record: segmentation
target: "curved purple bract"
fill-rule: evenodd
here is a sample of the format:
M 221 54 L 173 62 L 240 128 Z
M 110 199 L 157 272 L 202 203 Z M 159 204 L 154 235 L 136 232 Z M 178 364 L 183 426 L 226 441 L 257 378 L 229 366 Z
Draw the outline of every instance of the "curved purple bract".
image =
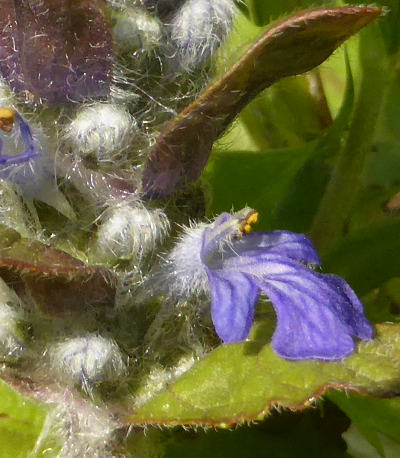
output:
M 92 98 L 104 97 L 109 93 L 112 67 L 112 44 L 111 33 L 103 13 L 101 0 L 0 0 L 0 72 L 16 93 L 24 94 L 29 99 L 48 104 L 62 104 Z

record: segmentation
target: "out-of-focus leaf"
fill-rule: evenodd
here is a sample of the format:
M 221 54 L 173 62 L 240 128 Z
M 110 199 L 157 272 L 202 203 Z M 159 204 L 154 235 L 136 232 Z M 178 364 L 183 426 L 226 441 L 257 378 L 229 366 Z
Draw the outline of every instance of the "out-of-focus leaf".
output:
M 143 191 L 150 197 L 165 197 L 184 185 L 197 179 L 206 165 L 213 144 L 248 102 L 263 90 L 283 77 L 304 73 L 323 62 L 339 46 L 348 38 L 381 14 L 381 9 L 372 7 L 349 7 L 347 8 L 328 8 L 311 10 L 299 13 L 271 27 L 227 73 L 165 127 L 154 146 L 144 170 L 142 183 Z
M 221 346 L 212 352 L 164 391 L 154 397 L 134 412 L 127 420 L 134 424 L 162 424 L 171 425 L 182 424 L 220 426 L 260 419 L 269 413 L 273 406 L 277 406 L 299 410 L 304 408 L 329 389 L 341 389 L 361 391 L 378 396 L 393 396 L 400 392 L 400 325 L 377 325 L 377 335 L 373 341 L 360 343 L 355 354 L 339 362 L 298 361 L 294 362 L 281 359 L 273 351 L 269 344 L 263 346 L 264 340 L 253 340 L 241 344 Z M 265 339 L 265 334 L 256 326 L 253 332 L 260 339 Z
M 363 300 L 364 310 L 367 317 L 372 323 L 389 322 L 394 322 L 398 321 L 400 313 L 399 303 L 399 296 L 400 290 L 399 285 L 395 284 L 397 279 L 393 279 L 386 283 L 379 288 L 373 290 L 362 298 Z
M 332 126 L 319 139 L 314 149 L 314 153 L 300 169 L 276 209 L 274 220 L 276 227 L 284 228 L 299 232 L 307 232 L 319 207 L 320 202 L 330 178 L 332 169 L 332 161 L 339 152 L 344 135 L 350 119 L 354 103 L 354 85 L 352 72 L 347 54 L 345 55 L 347 79 L 345 92 L 340 110 Z
M 374 24 L 360 34 L 359 54 L 361 66 L 361 74 L 351 122 L 346 140 L 340 151 L 329 181 L 315 216 L 310 233 L 314 243 L 320 251 L 328 251 L 339 240 L 345 235 L 353 209 L 359 197 L 363 184 L 363 174 L 367 158 L 375 140 L 375 129 L 387 88 L 388 82 L 392 77 L 393 69 L 393 64 L 386 54 L 378 24 Z
M 211 216 L 230 210 L 233 205 L 236 210 L 248 205 L 258 210 L 261 216 L 260 227 L 265 230 L 272 229 L 272 224 L 274 209 L 287 191 L 288 187 L 296 174 L 313 152 L 316 142 L 297 148 L 292 148 L 269 151 L 265 153 L 243 152 L 234 152 L 215 154 L 212 162 L 206 172 L 204 181 L 209 187 L 209 204 L 206 212 Z
M 381 447 L 382 453 L 379 453 L 377 449 L 367 440 L 365 436 L 357 427 L 353 422 L 349 429 L 342 435 L 347 445 L 347 450 L 351 457 L 356 458 L 397 458 L 400 454 L 400 444 L 381 434 L 377 434 Z
M 27 398 L 8 387 L 4 382 L 0 381 L 0 448 L 0 457 L 3 458 L 21 458 L 29 456 L 34 449 L 37 440 L 41 432 L 48 410 L 45 405 Z
M 307 76 L 291 78 L 280 81 L 249 104 L 242 112 L 240 116 L 241 121 L 258 145 L 260 150 L 265 150 L 269 148 L 278 148 L 299 146 L 316 138 L 332 122 L 329 111 L 322 107 L 320 102 L 312 95 L 310 78 L 319 78 L 317 73 L 312 73 Z
M 6 227 L 1 227 L 0 233 L 3 246 L 0 249 L 0 276 L 17 290 L 28 287 L 31 295 L 43 312 L 57 315 L 73 311 L 84 310 L 86 307 L 112 305 L 115 291 L 109 274 L 106 269 L 98 267 L 89 267 L 79 260 L 62 251 L 56 250 L 37 241 L 20 238 L 18 234 Z
M 398 257 L 395 254 L 400 252 L 400 220 L 397 218 L 388 222 L 363 229 L 356 232 L 345 238 L 339 243 L 328 253 L 323 257 L 323 264 L 326 271 L 333 272 L 345 278 L 352 286 L 358 294 L 362 295 L 367 293 L 393 277 L 400 277 L 400 265 Z
M 329 395 L 329 398 L 339 406 L 354 423 L 371 444 L 380 452 L 381 456 L 385 456 L 384 451 L 384 446 L 381 441 L 380 433 L 394 440 L 400 445 L 400 398 L 388 399 L 378 399 L 359 395 L 355 393 L 349 394 L 334 392 Z

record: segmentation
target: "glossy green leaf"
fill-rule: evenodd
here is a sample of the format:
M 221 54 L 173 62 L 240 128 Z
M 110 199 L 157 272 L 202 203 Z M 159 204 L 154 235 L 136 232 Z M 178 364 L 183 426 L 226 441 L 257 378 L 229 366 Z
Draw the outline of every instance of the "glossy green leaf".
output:
M 42 429 L 48 410 L 45 405 L 31 400 L 22 396 L 1 381 L 0 380 L 0 458 L 24 458 L 30 455 L 34 448 Z
M 128 421 L 135 424 L 159 424 L 174 425 L 178 424 L 226 425 L 259 419 L 268 414 L 273 406 L 277 406 L 294 409 L 303 409 L 329 389 L 341 389 L 361 391 L 379 396 L 395 395 L 400 389 L 400 326 L 386 324 L 377 326 L 377 335 L 373 341 L 360 343 L 355 354 L 339 362 L 299 361 L 295 362 L 284 360 L 276 355 L 269 345 L 263 345 L 266 337 L 260 328 L 253 329 L 253 335 L 257 335 L 259 339 L 240 344 L 222 346 L 216 349 L 165 390 L 151 399 L 129 417 Z

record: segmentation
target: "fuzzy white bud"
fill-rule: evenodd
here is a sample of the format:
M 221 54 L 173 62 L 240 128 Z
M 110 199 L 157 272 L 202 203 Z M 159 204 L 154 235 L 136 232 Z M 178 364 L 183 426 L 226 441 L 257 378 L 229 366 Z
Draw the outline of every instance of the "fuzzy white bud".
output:
M 160 21 L 155 17 L 151 15 L 145 10 L 137 8 L 126 8 L 119 12 L 114 13 L 115 24 L 113 30 L 114 39 L 117 46 L 121 51 L 132 52 L 141 49 L 146 51 L 150 51 L 159 45 L 162 39 L 162 30 Z
M 96 103 L 90 106 L 86 106 L 79 110 L 76 117 L 66 128 L 65 140 L 72 150 L 74 152 L 81 155 L 95 154 L 98 160 L 108 160 L 112 159 L 114 155 L 123 152 L 128 146 L 133 133 L 137 127 L 136 122 L 124 107 L 114 104 L 100 103 Z
M 49 350 L 50 365 L 58 377 L 60 379 L 74 384 L 79 383 L 85 388 L 89 388 L 93 385 L 98 383 L 115 381 L 124 376 L 126 371 L 126 366 L 119 348 L 113 340 L 95 335 L 86 335 L 88 336 L 71 338 L 57 344 Z
M 160 209 L 149 210 L 138 204 L 133 204 L 126 203 L 113 207 L 109 208 L 103 216 L 104 220 L 98 231 L 96 243 L 94 247 L 95 253 L 100 259 L 104 259 L 112 261 L 120 259 L 129 260 L 133 258 L 137 260 L 154 250 L 156 246 L 165 236 L 169 226 L 167 216 Z
M 171 39 L 176 48 L 176 57 L 181 66 L 185 68 L 197 67 L 211 57 L 224 40 L 231 29 L 234 17 L 234 4 L 232 0 L 187 0 L 179 10 L 175 14 L 171 21 L 170 26 Z

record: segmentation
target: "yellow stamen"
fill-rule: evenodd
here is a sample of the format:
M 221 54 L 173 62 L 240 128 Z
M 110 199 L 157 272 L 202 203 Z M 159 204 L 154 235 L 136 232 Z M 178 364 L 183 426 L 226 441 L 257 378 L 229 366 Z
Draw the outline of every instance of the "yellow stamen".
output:
M 0 107 L 0 129 L 6 132 L 10 132 L 12 129 L 14 123 L 15 117 L 15 112 L 11 108 L 5 107 Z
M 252 225 L 257 223 L 259 218 L 259 213 L 256 211 L 252 211 L 246 218 L 243 222 L 241 227 L 241 231 L 245 234 L 246 234 L 250 233 L 252 229 Z

